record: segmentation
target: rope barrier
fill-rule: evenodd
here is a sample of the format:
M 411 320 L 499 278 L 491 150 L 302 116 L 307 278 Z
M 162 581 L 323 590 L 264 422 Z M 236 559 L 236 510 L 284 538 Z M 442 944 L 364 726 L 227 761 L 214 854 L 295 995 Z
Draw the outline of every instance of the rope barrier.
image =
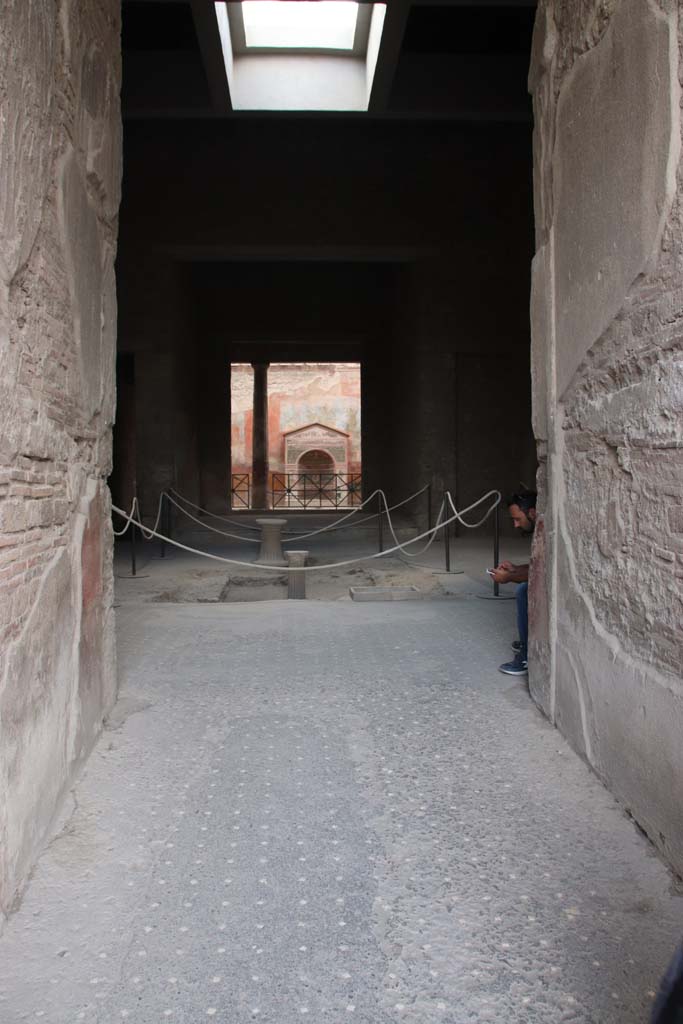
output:
M 220 556 L 191 547 L 157 532 L 156 530 L 148 530 L 150 534 L 183 550 L 226 564 L 236 565 L 245 568 L 282 573 L 283 569 L 288 572 L 306 572 L 327 570 L 352 565 L 382 557 L 404 550 L 405 545 L 398 542 L 395 547 L 376 553 L 334 563 L 315 566 L 296 567 L 269 566 Z M 493 494 L 497 495 L 497 499 L 480 522 L 483 522 L 500 501 L 500 491 L 491 491 L 462 511 L 455 510 L 455 514 L 409 541 L 408 544 L 412 544 L 434 534 L 440 529 L 444 528 L 479 505 Z M 122 509 L 112 504 L 112 510 L 132 524 L 140 527 L 140 523 Z M 386 496 L 382 490 L 378 489 L 377 493 L 381 495 L 387 508 Z M 451 498 L 450 505 L 454 508 Z
M 437 517 L 437 520 L 431 536 L 423 548 L 416 552 L 410 552 L 406 550 L 407 546 L 415 543 L 415 540 L 407 541 L 402 546 L 396 534 L 390 514 L 387 511 L 387 518 L 389 529 L 395 544 L 401 547 L 401 551 L 406 557 L 411 558 L 418 557 L 425 553 L 433 543 L 439 529 L 441 529 L 442 524 L 441 520 L 445 510 L 446 504 L 446 500 L 444 495 Z
M 168 495 L 172 494 L 201 513 L 235 526 L 252 531 L 258 532 L 261 528 L 240 523 L 234 520 L 209 511 L 191 501 L 181 494 L 174 488 L 169 488 Z
M 185 509 L 168 493 L 166 493 L 166 498 L 185 515 L 204 529 L 207 529 L 222 536 L 253 544 L 260 544 L 260 539 L 243 536 L 220 530 L 198 519 Z
M 424 487 L 400 502 L 390 508 L 388 507 L 384 493 L 381 489 L 377 489 L 355 509 L 340 519 L 336 523 L 308 533 L 298 534 L 293 535 L 297 541 L 326 532 L 336 532 L 356 526 L 358 526 L 377 518 L 380 513 L 374 513 L 366 517 L 359 522 L 349 524 L 345 527 L 338 525 L 346 519 L 355 514 L 379 494 L 384 500 L 385 512 L 381 513 L 388 516 L 390 512 L 408 503 L 428 489 L 429 484 Z
M 208 524 L 203 522 L 195 517 L 185 509 L 167 493 L 166 496 L 179 510 L 199 525 L 216 533 L 223 536 L 242 541 L 259 544 L 261 538 L 251 538 L 241 535 L 234 534 L 230 532 L 221 530 Z M 337 523 L 341 522 L 349 516 L 354 514 L 358 510 L 354 509 L 353 511 L 334 523 L 320 529 L 306 533 L 300 533 L 290 534 L 290 540 L 301 540 L 331 530 Z M 233 522 L 222 517 L 216 517 L 222 521 Z M 259 527 L 247 527 L 246 528 L 260 531 Z M 357 508 L 360 509 L 370 498 L 369 498 Z M 285 539 L 283 533 L 283 544 L 290 541 Z M 375 496 L 376 492 L 374 492 L 371 498 Z M 344 529 L 344 527 L 338 527 L 338 529 Z M 214 515 L 212 512 L 207 514 Z
M 115 537 L 123 537 L 131 525 L 132 517 L 136 509 L 137 505 L 137 497 L 134 497 L 132 503 L 130 512 L 128 520 L 126 524 L 122 530 L 118 531 L 112 527 L 113 532 Z
M 165 492 L 161 492 L 158 504 L 156 521 L 151 531 L 140 523 L 138 524 L 140 528 L 143 539 L 148 541 L 152 540 L 160 522 L 163 505 L 163 499 L 165 495 Z M 138 518 L 141 522 L 142 516 L 138 499 L 136 497 L 135 502 L 138 512 Z
M 442 528 L 447 528 L 450 523 L 456 520 L 471 528 L 482 525 L 500 503 L 501 495 L 499 491 L 493 489 L 462 511 L 456 509 L 450 492 L 446 490 L 437 518 L 437 522 L 431 533 L 429 541 L 418 552 L 410 552 L 406 550 L 407 546 L 415 543 L 421 538 L 417 537 L 410 541 L 401 543 L 396 535 L 390 515 L 387 515 L 390 530 L 395 544 L 406 557 L 420 557 L 427 551 L 435 539 L 437 531 Z M 488 498 L 495 495 L 494 500 L 482 518 L 475 524 L 468 524 L 462 519 L 463 515 L 483 502 Z M 442 522 L 442 517 L 448 502 L 454 514 L 449 520 Z
M 482 525 L 488 517 L 500 503 L 502 499 L 500 492 L 493 490 L 487 493 L 480 501 L 479 503 L 491 495 L 496 494 L 497 498 L 482 518 L 482 519 L 473 524 L 468 523 L 461 518 L 465 513 L 471 510 L 477 503 L 468 507 L 460 512 L 456 509 L 451 495 L 449 491 L 445 492 L 445 499 L 446 497 L 455 516 L 460 523 L 467 528 L 471 529 L 475 529 Z
M 375 497 L 380 493 L 378 488 L 357 506 L 340 518 L 318 530 L 307 532 L 283 531 L 283 537 L 288 536 L 298 540 L 304 539 L 325 532 L 336 532 L 340 530 L 360 526 L 377 518 L 380 513 L 374 513 L 357 522 L 343 526 L 339 525 L 358 513 Z M 259 532 L 260 528 L 241 523 L 229 518 L 208 511 L 183 496 L 174 488 L 170 488 L 168 494 L 173 494 L 200 512 L 226 523 L 254 532 Z M 395 510 L 410 502 L 428 490 L 429 483 L 407 498 L 388 508 L 387 512 Z M 235 536 L 226 532 L 225 536 Z M 283 515 L 288 509 L 283 509 Z M 208 524 L 199 523 L 204 526 Z M 222 532 L 214 529 L 218 533 Z

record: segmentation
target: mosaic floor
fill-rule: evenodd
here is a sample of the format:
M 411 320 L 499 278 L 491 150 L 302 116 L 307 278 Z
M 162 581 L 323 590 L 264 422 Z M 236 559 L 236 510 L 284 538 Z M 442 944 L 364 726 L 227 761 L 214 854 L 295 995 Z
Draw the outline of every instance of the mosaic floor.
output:
M 264 602 L 253 604 L 125 604 L 118 610 L 122 698 L 0 943 L 0 1022 L 40 1020 L 45 1024 L 199 1022 L 290 1024 L 302 1020 L 375 1024 L 465 1024 L 479 1021 L 596 1024 L 645 1023 L 658 979 L 683 929 L 683 900 L 653 849 L 528 699 L 524 683 L 497 673 L 513 635 L 514 604 L 469 598 L 406 603 Z

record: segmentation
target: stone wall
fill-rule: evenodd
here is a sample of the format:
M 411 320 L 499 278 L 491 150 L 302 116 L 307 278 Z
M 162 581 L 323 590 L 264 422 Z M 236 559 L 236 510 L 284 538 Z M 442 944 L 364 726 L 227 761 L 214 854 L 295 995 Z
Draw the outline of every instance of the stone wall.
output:
M 119 4 L 114 0 L 0 0 L 0 453 L 0 913 L 6 914 L 27 876 L 48 827 L 82 759 L 88 754 L 115 694 L 109 494 L 105 482 L 110 463 L 116 321 L 114 270 L 121 165 Z
M 677 3 L 651 0 L 584 0 L 580 5 L 543 0 L 538 10 L 530 79 L 535 109 L 535 199 L 537 242 L 532 284 L 532 362 L 534 427 L 541 461 L 540 488 L 544 515 L 535 539 L 531 594 L 530 688 L 534 697 L 679 871 L 683 871 L 683 810 L 679 794 L 683 769 L 683 639 L 683 227 L 679 61 L 681 38 Z

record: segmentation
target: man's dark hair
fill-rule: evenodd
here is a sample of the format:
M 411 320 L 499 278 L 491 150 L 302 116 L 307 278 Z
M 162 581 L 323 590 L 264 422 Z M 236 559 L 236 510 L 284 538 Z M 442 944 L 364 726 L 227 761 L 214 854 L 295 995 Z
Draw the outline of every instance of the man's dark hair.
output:
M 531 509 L 536 509 L 537 492 L 529 490 L 521 490 L 510 495 L 506 501 L 507 506 L 516 505 L 526 514 Z

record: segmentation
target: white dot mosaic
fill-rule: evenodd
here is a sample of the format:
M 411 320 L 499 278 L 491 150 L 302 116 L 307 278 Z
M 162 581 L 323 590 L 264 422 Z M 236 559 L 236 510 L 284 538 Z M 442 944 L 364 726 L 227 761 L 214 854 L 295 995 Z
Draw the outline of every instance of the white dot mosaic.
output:
M 657 980 L 683 919 L 664 869 L 598 783 L 529 705 L 505 696 L 511 685 L 496 672 L 499 635 L 510 631 L 505 609 L 448 602 L 392 607 L 315 603 L 304 606 L 141 607 L 121 612 L 123 687 L 143 690 L 151 706 L 131 718 L 96 749 L 80 786 L 71 830 L 47 852 L 24 903 L 0 941 L 0 1021 L 37 1018 L 53 1024 L 172 1021 L 289 1024 L 303 1018 L 334 1024 L 350 1018 L 359 1024 L 479 1024 L 641 1024 L 651 1007 Z

